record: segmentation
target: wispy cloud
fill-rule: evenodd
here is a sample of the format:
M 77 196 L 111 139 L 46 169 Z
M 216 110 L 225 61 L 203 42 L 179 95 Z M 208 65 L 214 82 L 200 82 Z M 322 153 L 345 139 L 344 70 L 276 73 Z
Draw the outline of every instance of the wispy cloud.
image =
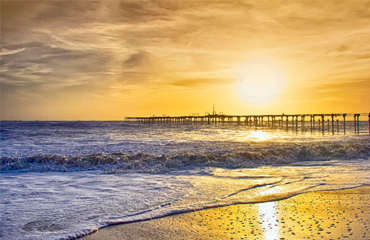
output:
M 3 48 L 2 50 L 1 48 L 0 56 L 14 54 L 21 52 L 25 50 L 25 48 L 21 48 L 12 50 L 10 50 Z

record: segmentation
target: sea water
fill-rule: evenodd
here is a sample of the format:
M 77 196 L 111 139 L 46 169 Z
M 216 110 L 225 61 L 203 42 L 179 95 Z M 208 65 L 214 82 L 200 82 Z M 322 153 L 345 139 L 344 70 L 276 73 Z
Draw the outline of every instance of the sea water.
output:
M 234 124 L 218 125 L 206 125 L 142 124 L 126 122 L 1 122 L 0 203 L 0 239 L 74 239 L 109 225 L 157 218 L 173 214 L 232 204 L 275 201 L 310 191 L 344 189 L 370 184 L 370 137 L 367 122 L 361 122 L 360 134 L 354 134 L 350 121 L 345 135 L 342 129 L 334 134 L 327 128 L 325 132 L 296 129 L 263 129 Z

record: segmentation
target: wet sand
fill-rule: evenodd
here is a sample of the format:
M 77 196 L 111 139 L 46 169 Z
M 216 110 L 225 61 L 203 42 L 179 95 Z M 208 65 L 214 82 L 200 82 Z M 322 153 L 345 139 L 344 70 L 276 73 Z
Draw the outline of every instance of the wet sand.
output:
M 237 205 L 222 207 L 175 215 L 154 220 L 108 227 L 83 238 L 84 240 L 123 239 L 370 239 L 370 187 L 361 187 L 353 189 L 332 191 L 315 192 L 298 195 L 284 200 L 273 202 Z

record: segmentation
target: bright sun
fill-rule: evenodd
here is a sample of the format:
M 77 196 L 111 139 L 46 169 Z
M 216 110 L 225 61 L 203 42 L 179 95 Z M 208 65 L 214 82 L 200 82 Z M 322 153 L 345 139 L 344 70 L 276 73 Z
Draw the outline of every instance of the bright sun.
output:
M 263 61 L 254 61 L 242 65 L 236 69 L 238 81 L 236 84 L 237 91 L 241 97 L 248 102 L 254 104 L 259 104 L 261 105 L 269 103 L 277 97 L 281 93 L 283 84 L 285 80 L 282 73 L 276 66 L 271 63 Z

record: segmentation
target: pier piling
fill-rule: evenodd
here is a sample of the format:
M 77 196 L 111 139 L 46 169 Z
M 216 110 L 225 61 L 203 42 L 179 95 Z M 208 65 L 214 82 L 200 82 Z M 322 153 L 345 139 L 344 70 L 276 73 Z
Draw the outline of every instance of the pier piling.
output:
M 334 134 L 334 114 L 331 114 L 332 122 L 332 134 Z
M 288 131 L 288 126 L 289 128 L 288 122 L 289 124 L 289 119 L 287 115 L 286 118 L 286 131 Z
M 315 129 L 315 115 L 312 115 L 312 128 L 314 132 Z
M 327 120 L 327 124 L 328 132 L 330 132 L 330 122 L 328 118 Z
M 339 119 L 337 119 L 337 131 L 339 134 Z
M 346 121 L 345 121 L 347 114 L 343 114 L 342 117 L 343 115 L 343 129 L 345 135 L 346 132 Z M 369 125 L 370 127 L 370 124 Z
M 322 119 L 322 132 L 324 135 L 324 128 L 325 120 L 325 116 L 323 115 L 321 115 Z
M 298 130 L 298 116 L 296 116 L 296 133 Z
M 357 133 L 359 134 L 360 133 L 359 124 L 359 120 L 360 114 L 356 114 L 354 115 L 355 119 L 355 133 L 357 128 Z

